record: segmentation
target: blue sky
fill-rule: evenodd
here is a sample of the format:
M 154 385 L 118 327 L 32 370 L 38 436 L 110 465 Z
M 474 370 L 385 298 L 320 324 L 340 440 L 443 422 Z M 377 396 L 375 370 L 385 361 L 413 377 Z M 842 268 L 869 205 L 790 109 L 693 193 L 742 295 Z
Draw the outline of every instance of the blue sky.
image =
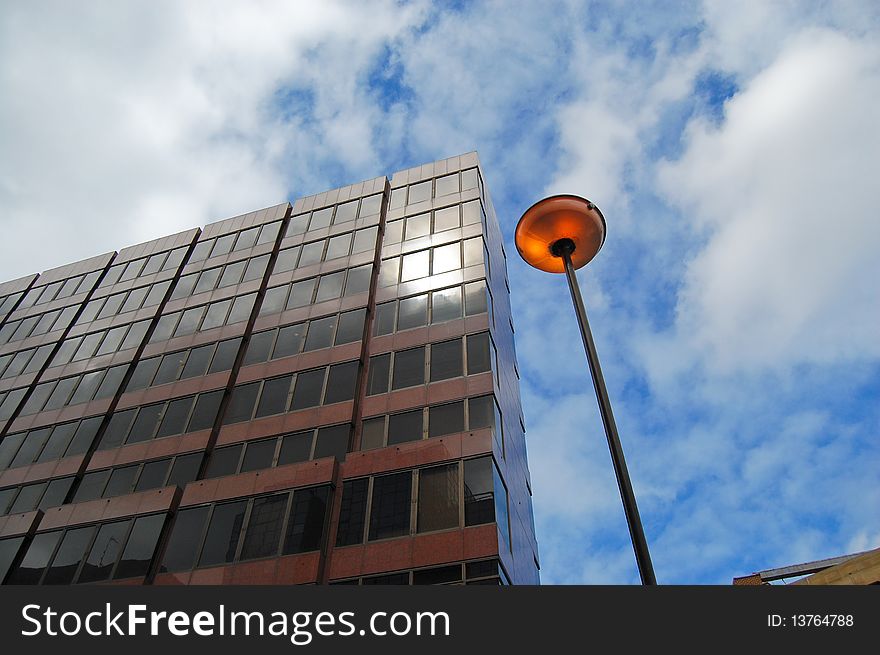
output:
M 678 3 L 570 2 L 354 3 L 111 2 L 6 4 L 0 14 L 0 219 L 5 239 L 0 278 L 9 279 L 260 207 L 474 149 L 479 152 L 494 203 L 509 240 L 521 211 L 546 194 L 564 192 L 590 197 L 608 220 L 608 240 L 596 260 L 579 273 L 660 583 L 729 583 L 733 575 L 880 546 L 880 370 L 879 225 L 874 197 L 880 149 L 875 109 L 880 98 L 880 13 L 871 2 Z M 540 274 L 513 257 L 509 263 L 544 583 L 633 583 L 639 579 L 564 280 Z

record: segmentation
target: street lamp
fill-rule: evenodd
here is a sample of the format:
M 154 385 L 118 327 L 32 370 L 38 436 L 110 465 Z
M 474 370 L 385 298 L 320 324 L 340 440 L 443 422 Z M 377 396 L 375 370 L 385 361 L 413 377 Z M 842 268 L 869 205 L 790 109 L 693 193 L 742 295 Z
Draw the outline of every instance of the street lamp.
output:
M 656 581 L 635 498 L 593 338 L 589 326 L 575 271 L 591 261 L 601 248 L 605 240 L 606 226 L 602 212 L 591 202 L 575 195 L 554 195 L 537 202 L 524 213 L 516 226 L 515 241 L 519 253 L 528 264 L 540 270 L 555 273 L 565 273 L 579 325 L 595 390 L 641 578 L 643 585 L 655 585 Z

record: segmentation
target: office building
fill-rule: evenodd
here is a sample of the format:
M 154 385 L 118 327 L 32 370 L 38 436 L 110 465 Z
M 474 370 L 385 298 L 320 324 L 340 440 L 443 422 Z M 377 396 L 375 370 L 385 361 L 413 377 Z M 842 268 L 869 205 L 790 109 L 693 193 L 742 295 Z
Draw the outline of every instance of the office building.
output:
M 231 218 L 0 285 L 0 579 L 6 584 L 536 584 L 540 580 L 503 240 L 476 153 L 469 153 Z

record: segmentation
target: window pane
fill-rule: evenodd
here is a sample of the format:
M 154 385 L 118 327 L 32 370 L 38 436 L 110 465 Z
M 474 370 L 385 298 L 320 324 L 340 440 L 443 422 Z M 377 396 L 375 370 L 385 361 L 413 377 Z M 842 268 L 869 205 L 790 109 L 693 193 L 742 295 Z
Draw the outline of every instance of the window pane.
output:
M 429 251 L 426 250 L 409 254 L 403 256 L 401 280 L 403 282 L 428 276 L 429 274 Z
M 202 452 L 184 455 L 175 458 L 166 486 L 183 486 L 196 479 L 197 474 L 202 460 Z
M 105 524 L 100 527 L 98 534 L 92 546 L 90 554 L 84 563 L 78 579 L 80 583 L 109 579 L 113 567 L 120 554 L 125 537 L 131 523 L 129 520 Z
M 3 440 L 0 440 L 0 469 L 7 468 L 14 457 L 20 446 L 27 434 L 26 432 L 19 432 L 21 433 L 7 435 Z
M 218 390 L 212 392 L 199 394 L 197 398 L 194 410 L 190 419 L 187 431 L 192 432 L 212 428 L 223 396 L 223 390 Z
M 295 247 L 283 249 L 279 253 L 272 271 L 273 274 L 290 271 L 296 267 L 297 260 L 299 256 L 300 250 L 300 246 L 295 246 Z
M 118 350 L 128 328 L 128 326 L 121 326 L 109 330 L 97 351 L 95 355 L 100 355 L 112 353 Z
M 325 243 L 324 239 L 319 241 L 312 242 L 302 245 L 300 256 L 297 266 L 302 267 L 314 264 L 321 261 L 324 250 Z
M 429 412 L 429 437 L 435 437 L 458 432 L 464 431 L 464 401 L 457 401 L 457 402 L 430 407 Z
M 322 541 L 329 494 L 329 490 L 327 486 L 297 490 L 294 494 L 286 531 L 285 542 L 283 553 L 288 554 L 306 552 L 320 549 Z
M 465 460 L 464 465 L 465 525 L 469 526 L 493 522 L 495 517 L 494 505 L 492 461 L 490 456 L 477 459 Z
M 161 317 L 156 326 L 150 338 L 150 343 L 155 343 L 167 340 L 171 338 L 177 323 L 181 316 L 182 312 L 176 312 Z
M 307 229 L 309 217 L 309 214 L 300 214 L 302 215 L 293 216 L 290 220 L 284 237 L 287 237 L 304 233 Z
M 172 459 L 164 459 L 145 463 L 139 477 L 135 488 L 135 492 L 159 488 L 163 487 Z
M 354 200 L 341 204 L 336 207 L 336 211 L 333 223 L 338 224 L 354 220 L 357 215 L 358 204 L 359 200 Z
M 99 399 L 108 398 L 114 396 L 119 388 L 126 373 L 128 368 L 128 364 L 125 364 L 109 368 L 95 395 L 95 399 Z
M 325 393 L 324 404 L 331 404 L 337 402 L 341 402 L 353 399 L 356 385 L 358 369 L 358 361 L 352 361 L 331 366 L 329 371 L 326 394 Z
M 362 265 L 348 270 L 348 274 L 345 286 L 345 297 L 369 291 L 370 280 L 372 273 L 372 264 Z
M 260 333 L 253 334 L 248 345 L 247 351 L 242 364 L 247 365 L 268 361 L 272 348 L 275 336 L 275 330 L 268 330 Z
M 396 317 L 396 300 L 381 304 L 376 306 L 376 314 L 374 321 L 373 332 L 375 336 L 390 334 L 394 332 L 394 325 Z
M 434 248 L 433 251 L 433 274 L 437 274 L 461 268 L 461 256 L 460 243 L 454 243 Z
M 160 572 L 189 570 L 193 567 L 209 510 L 208 506 L 185 509 L 178 512 L 163 558 Z
M 8 574 L 7 584 L 24 585 L 38 584 L 45 568 L 49 563 L 51 557 L 62 536 L 62 530 L 52 532 L 36 534 L 20 564 Z
M 369 378 L 368 382 L 367 395 L 371 395 L 388 392 L 388 383 L 391 354 L 384 354 L 371 357 L 369 361 Z
M 144 265 L 146 260 L 144 259 L 140 259 L 129 262 L 120 278 L 120 281 L 126 281 L 134 278 L 138 276 Z
M 418 533 L 452 528 L 459 526 L 459 497 L 458 464 L 420 469 L 419 474 L 419 492 L 417 526 Z
M 494 411 L 493 407 L 494 403 L 493 399 L 491 395 L 487 395 L 468 399 L 469 413 L 469 429 L 474 430 L 489 427 L 493 427 Z
M 399 300 L 398 330 L 404 330 L 427 325 L 428 317 L 428 293 L 412 297 Z
M 410 522 L 411 492 L 411 471 L 389 475 L 378 476 L 374 479 L 369 532 L 369 539 L 373 540 L 401 536 L 409 534 Z
M 389 204 L 389 208 L 396 208 L 403 207 L 405 203 L 407 188 L 405 187 L 400 187 L 398 188 L 392 189 Z
M 318 288 L 315 303 L 340 297 L 344 281 L 345 275 L 344 270 L 327 275 L 321 276 L 319 280 Z
M 70 456 L 85 453 L 91 446 L 93 442 L 104 417 L 102 415 L 83 420 L 79 424 L 73 438 L 64 456 Z
M 57 478 L 50 481 L 39 503 L 38 508 L 45 510 L 49 508 L 61 506 L 64 502 L 74 482 L 74 476 L 63 478 Z
M 403 237 L 403 230 L 405 222 L 403 219 L 387 222 L 383 239 L 383 244 L 390 245 L 400 243 Z
M 135 310 L 140 308 L 148 292 L 148 287 L 140 287 L 129 292 L 125 302 L 121 308 L 120 313 L 123 313 Z
M 78 422 L 71 422 L 54 427 L 48 441 L 37 459 L 38 462 L 51 461 L 59 459 L 63 456 L 78 426 Z M 3 466 L 2 455 L 0 455 L 0 469 Z M 11 437 L 7 436 L 6 441 Z
M 366 308 L 348 312 L 340 314 L 335 340 L 335 345 L 361 341 L 363 334 L 366 315 Z
M 291 404 L 291 411 L 319 405 L 320 401 L 325 372 L 325 368 L 315 370 L 303 372 L 297 375 L 293 400 Z
M 272 356 L 273 359 L 284 357 L 297 354 L 302 350 L 305 335 L 308 323 L 301 323 L 295 325 L 284 327 L 279 330 L 279 333 Z
M 346 546 L 363 542 L 368 490 L 368 478 L 361 479 L 345 481 L 343 485 L 343 493 L 337 531 L 336 546 Z
M 28 433 L 11 464 L 11 468 L 31 464 L 38 456 L 49 438 L 51 431 L 51 427 L 33 430 Z
M 288 435 L 283 438 L 278 460 L 278 466 L 291 463 L 306 461 L 310 459 L 313 434 L 311 430 Z
M 31 511 L 37 508 L 40 500 L 45 492 L 48 485 L 44 482 L 35 484 L 27 485 L 20 488 L 18 495 L 9 510 L 9 514 L 17 514 Z
M 143 306 L 148 307 L 154 306 L 160 303 L 164 297 L 172 281 L 166 281 L 155 284 L 151 287 L 147 296 L 144 301 Z
M 436 233 L 460 227 L 459 206 L 454 204 L 454 206 L 435 211 L 434 216 L 434 232 Z
M 174 300 L 187 297 L 191 295 L 198 277 L 198 273 L 193 273 L 184 276 L 179 279 L 169 300 Z
M 207 330 L 219 327 L 225 324 L 232 304 L 232 298 L 227 300 L 215 302 L 209 305 L 204 319 L 199 330 Z
M 286 307 L 288 309 L 305 306 L 311 303 L 317 278 L 311 278 L 309 279 L 295 282 L 292 286 L 290 295 Z
M 104 335 L 104 332 L 97 332 L 85 336 L 82 340 L 74 356 L 73 361 L 78 361 L 91 357 Z
M 427 181 L 412 185 L 409 188 L 408 204 L 412 204 L 428 200 L 431 198 L 432 184 L 432 180 Z
M 379 275 L 379 286 L 384 287 L 394 285 L 398 283 L 400 260 L 399 256 L 398 257 L 382 260 Z
M 483 249 L 482 238 L 478 237 L 464 240 L 464 265 L 465 267 L 484 263 L 483 262 Z
M 184 432 L 188 417 L 196 396 L 190 396 L 173 400 L 168 405 L 158 432 L 156 436 L 157 438 L 180 434 Z
M 487 310 L 487 293 L 484 279 L 465 285 L 465 299 L 466 315 L 470 316 L 486 312 Z
M 174 333 L 174 337 L 185 335 L 189 335 L 196 332 L 206 310 L 206 305 L 186 310 L 182 314 L 181 319 Z
M 208 371 L 210 373 L 214 373 L 231 369 L 238 352 L 241 342 L 241 338 L 236 338 L 219 342 L 215 353 Z
M 361 200 L 361 205 L 359 215 L 361 217 L 371 216 L 381 213 L 382 193 L 366 197 Z
M 211 290 L 215 288 L 222 272 L 222 267 L 216 267 L 202 271 L 194 290 L 194 294 L 202 293 Z
M 271 467 L 277 441 L 276 438 L 265 440 L 247 443 L 245 454 L 240 471 L 243 472 L 264 469 Z
M 159 385 L 168 383 L 177 380 L 179 374 L 187 358 L 188 351 L 185 350 L 169 354 L 163 356 L 159 368 L 153 381 L 153 385 Z
M 67 530 L 59 548 L 43 580 L 43 584 L 71 584 L 95 532 L 95 525 L 82 528 Z
M 208 256 L 214 245 L 214 239 L 210 239 L 205 241 L 201 241 L 197 243 L 189 259 L 189 262 L 196 262 L 205 260 Z
M 478 187 L 478 176 L 476 168 L 472 168 L 461 172 L 461 182 L 462 190 L 466 190 Z
M 460 318 L 462 313 L 461 291 L 461 287 L 454 287 L 432 292 L 432 323 L 437 323 Z
M 393 374 L 392 389 L 399 389 L 424 383 L 425 347 L 420 347 L 395 353 Z
M 350 426 L 347 424 L 329 427 L 322 427 L 318 431 L 315 447 L 314 459 L 333 456 L 340 460 L 344 460 L 349 446 Z
M 143 516 L 136 519 L 127 542 L 118 567 L 113 575 L 114 579 L 145 576 L 148 571 L 160 534 L 165 518 L 165 514 L 157 514 L 149 516 Z
M 76 325 L 82 325 L 94 321 L 104 302 L 104 298 L 96 300 L 93 300 L 89 302 L 77 320 Z
M 506 488 L 496 466 L 492 465 L 492 469 L 494 489 L 494 500 L 495 520 L 498 526 L 499 531 L 505 543 L 506 549 L 510 549 L 509 523 L 508 508 L 508 501 Z
M 182 246 L 171 251 L 168 256 L 163 265 L 162 270 L 176 269 L 184 259 L 188 246 Z
M 247 282 L 258 279 L 262 279 L 269 261 L 269 255 L 267 254 L 249 260 L 243 277 L 242 282 Z
M 257 246 L 265 243 L 274 242 L 276 239 L 281 226 L 281 221 L 275 221 L 271 223 L 263 225 L 260 231 L 259 237 L 257 241 Z
M 388 446 L 417 440 L 421 440 L 423 435 L 423 411 L 418 409 L 402 413 L 389 416 L 388 439 Z
M 244 270 L 247 265 L 247 260 L 243 260 L 228 264 L 224 267 L 223 272 L 219 280 L 218 288 L 221 288 L 238 284 L 241 280 Z
M 279 547 L 284 513 L 288 500 L 289 494 L 285 493 L 266 497 L 258 498 L 254 500 L 242 548 L 240 559 L 245 560 L 277 554 Z
M 149 257 L 141 273 L 143 275 L 147 275 L 155 273 L 161 270 L 162 266 L 167 254 L 166 252 L 162 252 Z
M 454 565 L 413 571 L 413 585 L 436 585 L 453 582 L 457 582 L 461 581 L 461 568 L 459 564 Z
M 430 213 L 425 213 L 419 215 L 406 218 L 405 240 L 409 240 L 428 235 L 430 232 Z
M 165 407 L 165 403 L 157 403 L 157 404 L 141 407 L 138 412 L 133 425 L 126 442 L 127 444 L 140 442 L 151 439 L 156 430 L 159 419 Z
M 336 326 L 337 318 L 336 314 L 322 319 L 312 320 L 309 324 L 307 336 L 304 349 L 306 351 L 329 347 L 332 345 L 334 331 Z
M 253 247 L 255 244 L 260 230 L 260 226 L 256 226 L 242 231 L 238 234 L 238 237 L 235 243 L 234 250 L 241 250 Z
M 109 498 L 127 494 L 132 490 L 135 477 L 138 471 L 138 465 L 133 465 L 129 466 L 121 467 L 112 470 L 107 484 L 102 494 L 102 497 Z
M 124 441 L 137 410 L 135 407 L 134 408 L 114 413 L 102 437 L 100 448 L 105 449 L 114 448 L 120 446 Z
M 229 325 L 249 319 L 256 299 L 256 293 L 252 293 L 241 296 L 235 297 L 232 308 L 226 320 L 226 324 Z
M 262 417 L 281 413 L 286 410 L 292 379 L 292 375 L 287 375 L 282 377 L 266 380 L 263 384 L 263 388 L 256 413 L 256 417 Z
M 209 479 L 230 475 L 237 473 L 241 456 L 242 444 L 236 444 L 234 445 L 218 448 L 212 453 L 204 478 Z
M 222 423 L 226 425 L 249 420 L 252 416 L 260 385 L 259 381 L 243 385 L 239 385 L 234 388 Z
M 476 373 L 491 371 L 491 367 L 489 343 L 489 337 L 488 333 L 483 333 L 476 335 L 467 335 L 467 349 L 468 375 L 472 375 Z
M 47 344 L 36 349 L 36 351 L 28 363 L 24 370 L 24 373 L 33 373 L 39 370 L 47 361 L 55 344 Z
M 226 254 L 230 252 L 237 236 L 234 232 L 233 234 L 225 235 L 216 239 L 214 247 L 211 252 L 211 257 Z
M 373 227 L 359 230 L 355 233 L 353 246 L 352 249 L 352 254 L 368 251 L 373 251 L 375 247 L 378 233 L 378 227 Z
M 376 418 L 366 419 L 363 422 L 361 437 L 361 450 L 369 450 L 383 447 L 385 444 L 385 417 L 381 416 Z
M 336 236 L 329 239 L 325 260 L 329 260 L 341 257 L 349 256 L 348 255 L 351 248 L 352 233 L 348 233 Z
M 75 376 L 59 380 L 52 393 L 45 404 L 44 409 L 49 410 L 60 408 L 66 404 L 68 399 L 79 382 L 79 376 Z
M 140 321 L 131 325 L 119 349 L 120 350 L 124 350 L 138 346 L 142 343 L 143 339 L 147 332 L 151 319 Z
M 0 516 L 5 516 L 12 501 L 18 492 L 18 487 L 10 487 L 5 489 L 0 490 Z M 1 577 L 0 581 L 2 581 Z
M 247 504 L 246 500 L 216 505 L 214 509 L 199 562 L 200 566 L 232 562 L 234 558 L 244 518 L 245 511 Z
M 309 229 L 313 230 L 326 227 L 330 225 L 334 207 L 329 207 L 312 212 L 312 214 Z
M 191 349 L 187 358 L 186 363 L 180 376 L 181 380 L 205 375 L 206 373 L 214 351 L 214 344 L 206 345 Z
M 431 344 L 431 374 L 430 378 L 432 382 L 461 376 L 463 374 L 462 357 L 462 344 L 460 339 Z

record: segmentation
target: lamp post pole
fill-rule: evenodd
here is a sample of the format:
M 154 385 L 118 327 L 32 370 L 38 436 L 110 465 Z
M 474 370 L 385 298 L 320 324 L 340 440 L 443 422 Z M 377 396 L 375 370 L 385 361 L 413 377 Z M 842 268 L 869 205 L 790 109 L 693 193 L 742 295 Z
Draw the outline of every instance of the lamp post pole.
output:
M 587 357 L 620 493 L 623 504 L 640 575 L 643 585 L 657 585 L 656 580 L 634 493 L 632 487 L 603 375 L 571 258 L 575 245 L 571 239 L 563 238 L 553 243 L 551 250 L 554 255 L 563 259 L 565 272 Z

